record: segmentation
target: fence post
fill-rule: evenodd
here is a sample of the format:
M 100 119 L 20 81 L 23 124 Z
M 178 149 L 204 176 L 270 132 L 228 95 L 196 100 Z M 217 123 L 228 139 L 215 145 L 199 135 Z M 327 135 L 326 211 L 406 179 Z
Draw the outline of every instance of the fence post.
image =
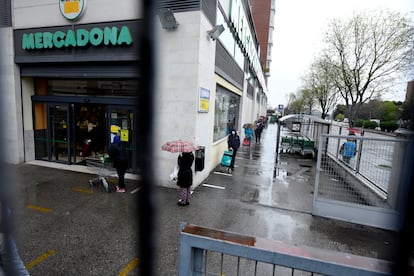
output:
M 203 254 L 204 250 L 202 249 L 193 247 L 189 244 L 188 239 L 185 234 L 181 233 L 187 224 L 186 222 L 180 222 L 179 228 L 180 234 L 179 258 L 178 276 L 202 276 Z
M 273 178 L 277 177 L 276 176 L 278 160 L 279 152 L 280 135 L 280 121 L 278 121 L 277 133 L 276 138 L 276 145 L 275 162 L 274 167 Z
M 335 155 L 337 160 L 338 158 L 339 160 L 339 156 L 340 142 L 340 138 L 338 138 L 337 141 L 337 149 Z M 339 134 L 337 135 L 341 135 L 342 133 L 342 127 L 343 126 L 339 127 Z
M 362 150 L 363 143 L 363 139 L 361 139 L 359 145 L 358 149 L 358 153 L 356 165 L 355 169 L 356 173 L 359 173 L 360 164 L 361 160 Z M 364 131 L 362 131 L 361 134 L 362 138 L 364 135 Z
M 179 260 L 178 275 L 181 276 L 191 276 L 192 274 L 191 267 L 191 263 L 192 259 L 191 252 L 192 248 L 191 247 L 188 243 L 186 237 L 182 232 L 182 231 L 187 224 L 186 222 L 180 222 L 179 229 L 180 235 L 179 256 Z
M 192 251 L 194 266 L 193 272 L 195 272 L 191 275 L 198 276 L 202 276 L 202 272 L 203 272 L 202 268 L 203 262 L 203 254 L 204 250 L 199 248 L 193 248 Z M 207 275 L 206 273 L 205 275 Z

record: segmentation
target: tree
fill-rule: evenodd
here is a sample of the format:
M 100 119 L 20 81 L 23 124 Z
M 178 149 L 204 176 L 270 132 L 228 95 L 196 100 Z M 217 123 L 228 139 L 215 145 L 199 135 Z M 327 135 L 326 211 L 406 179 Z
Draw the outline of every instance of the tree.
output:
M 307 76 L 304 77 L 305 86 L 307 90 L 310 95 L 309 96 L 316 100 L 322 112 L 321 117 L 324 120 L 328 114 L 332 109 L 337 102 L 339 97 L 334 85 L 331 67 L 331 64 L 327 60 L 322 57 L 314 62 L 311 66 L 310 71 Z
M 374 99 L 375 100 L 371 100 L 363 105 L 356 116 L 358 116 L 354 119 L 361 119 L 365 120 L 374 119 L 380 119 L 381 114 L 380 109 L 381 104 L 382 106 L 382 102 L 380 100 Z
M 288 113 L 297 114 L 306 113 L 311 114 L 314 104 L 314 99 L 308 90 L 304 89 L 300 90 L 295 93 L 290 93 L 288 97 L 288 103 L 286 109 L 288 115 Z
M 293 92 L 288 95 L 288 102 L 285 110 L 285 114 L 298 114 L 303 113 L 304 109 L 303 108 L 303 103 L 302 99 L 298 97 L 295 93 L 294 94 Z
M 346 114 L 346 106 L 341 104 L 338 104 L 333 112 L 332 117 L 336 119 L 337 119 L 338 116 L 338 119 L 344 119 Z
M 305 113 L 312 114 L 312 111 L 315 105 L 315 98 L 311 91 L 308 89 L 305 88 L 299 91 L 299 97 L 302 101 L 304 109 L 305 109 Z
M 401 114 L 398 109 L 394 102 L 389 101 L 385 101 L 384 103 L 383 101 L 379 109 L 381 116 L 378 118 L 382 121 L 391 121 L 395 122 L 400 118 Z
M 334 19 L 330 24 L 325 37 L 326 48 L 323 55 L 331 67 L 334 84 L 344 100 L 348 110 L 351 126 L 362 104 L 386 91 L 390 90 L 396 77 L 403 73 L 411 73 L 414 59 L 414 30 L 408 19 L 396 12 L 379 12 L 371 15 L 363 14 L 354 15 L 348 22 L 340 19 Z

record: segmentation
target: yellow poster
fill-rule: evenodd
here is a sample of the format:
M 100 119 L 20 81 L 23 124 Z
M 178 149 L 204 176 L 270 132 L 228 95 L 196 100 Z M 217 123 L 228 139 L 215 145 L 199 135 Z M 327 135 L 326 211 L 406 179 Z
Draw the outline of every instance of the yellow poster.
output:
M 120 134 L 120 140 L 123 142 L 128 142 L 129 140 L 129 130 L 127 129 L 121 129 Z
M 208 112 L 209 110 L 210 95 L 210 91 L 209 90 L 204 88 L 200 88 L 199 95 L 199 112 Z
M 111 125 L 110 130 L 111 133 L 118 133 L 119 131 L 119 127 L 116 125 Z
M 199 108 L 200 112 L 208 112 L 209 108 L 209 101 L 208 99 L 200 98 L 200 104 Z

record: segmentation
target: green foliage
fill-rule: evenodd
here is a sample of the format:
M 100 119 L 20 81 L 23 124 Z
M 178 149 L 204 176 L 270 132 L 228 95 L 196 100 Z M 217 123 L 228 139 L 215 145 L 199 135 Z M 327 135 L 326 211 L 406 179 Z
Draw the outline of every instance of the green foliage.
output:
M 356 120 L 355 125 L 357 127 L 363 127 L 364 125 L 365 120 L 361 119 L 357 119 L 359 120 Z
M 378 126 L 377 122 L 368 120 L 365 120 L 363 126 L 365 128 L 371 129 L 375 129 L 377 126 L 378 128 Z
M 343 121 L 344 117 L 345 118 L 344 114 L 340 113 L 336 115 L 335 118 L 336 121 Z
M 379 108 L 380 112 L 380 117 L 379 117 L 381 121 L 397 121 L 399 117 L 399 114 L 398 109 L 394 102 L 388 101 L 383 101 Z
M 394 131 L 399 128 L 398 127 L 397 123 L 393 121 L 383 121 L 380 123 L 380 127 L 382 131 L 385 131 L 390 132 Z
M 341 119 L 345 118 L 346 110 L 346 106 L 341 104 L 338 104 L 335 109 L 332 115 L 335 119 L 336 121 L 336 117 L 340 114 L 342 114 L 344 117 Z
M 358 119 L 355 123 L 356 128 L 357 127 L 361 127 L 371 129 L 376 129 L 374 128 L 378 127 L 378 123 L 374 121 L 366 120 L 362 119 Z

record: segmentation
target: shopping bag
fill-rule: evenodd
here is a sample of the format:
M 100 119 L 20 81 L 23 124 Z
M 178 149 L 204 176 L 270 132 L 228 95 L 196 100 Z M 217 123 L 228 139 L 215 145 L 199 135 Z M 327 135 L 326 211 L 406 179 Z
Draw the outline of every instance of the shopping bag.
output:
M 233 154 L 233 151 L 224 151 L 221 161 L 221 165 L 228 167 L 230 167 Z
M 246 137 L 245 137 L 242 142 L 242 145 L 245 146 L 250 146 L 250 139 L 249 139 Z
M 170 174 L 169 179 L 171 181 L 177 181 L 179 168 L 178 164 L 177 163 L 174 167 L 173 172 Z

